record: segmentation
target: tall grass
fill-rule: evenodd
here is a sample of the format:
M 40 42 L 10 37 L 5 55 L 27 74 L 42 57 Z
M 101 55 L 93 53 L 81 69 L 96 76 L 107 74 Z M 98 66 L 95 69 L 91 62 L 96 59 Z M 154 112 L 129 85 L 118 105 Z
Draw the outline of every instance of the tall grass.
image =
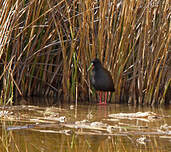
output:
M 1 14 L 0 19 L 0 77 L 1 99 L 2 104 L 12 103 L 13 97 L 24 96 L 52 96 L 63 97 L 63 101 L 74 100 L 80 100 L 95 99 L 91 95 L 92 93 L 87 70 L 91 60 L 97 56 L 103 62 L 105 67 L 111 71 L 116 91 L 111 102 L 120 102 L 124 101 L 134 104 L 158 104 L 166 102 L 165 97 L 169 89 L 171 80 L 168 71 L 170 64 L 169 58 L 171 42 L 171 27 L 170 18 L 171 12 L 168 0 L 158 1 L 149 0 L 145 1 L 127 0 L 129 1 L 113 0 L 95 1 L 91 0 L 87 1 L 72 0 L 74 1 L 60 0 L 56 1 L 36 0 L 29 1 L 15 0 L 0 0 L 0 10 Z

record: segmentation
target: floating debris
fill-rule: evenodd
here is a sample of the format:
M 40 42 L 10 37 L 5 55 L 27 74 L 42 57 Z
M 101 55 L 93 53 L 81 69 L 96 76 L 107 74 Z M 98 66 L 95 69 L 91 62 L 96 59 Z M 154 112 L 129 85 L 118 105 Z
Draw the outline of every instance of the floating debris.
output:
M 10 112 L 6 110 L 2 110 L 1 112 L 0 110 L 0 117 L 6 117 L 13 114 L 13 112 Z
M 89 125 L 92 127 L 106 127 L 108 125 L 101 122 L 93 122 Z
M 70 105 L 70 110 L 73 110 L 74 109 L 74 105 Z
M 13 126 L 7 127 L 6 131 L 7 129 L 7 131 L 14 130 L 26 129 L 35 127 L 35 125 L 26 125 L 22 126 Z
M 55 121 L 58 121 L 62 123 L 66 121 L 66 117 L 65 116 L 57 117 L 50 116 L 48 117 L 41 118 L 39 119 L 46 120 L 54 121 L 55 124 Z
M 67 123 L 63 124 L 63 126 L 71 128 L 80 129 L 78 128 L 88 129 L 97 130 L 101 130 L 106 131 L 106 129 L 107 125 L 101 122 L 93 122 L 91 123 L 85 120 L 83 121 L 78 121 L 74 123 Z
M 165 137 L 170 137 L 171 133 L 171 127 L 167 124 L 163 124 L 160 126 L 156 126 L 152 128 L 150 126 L 150 122 L 157 120 L 164 120 L 160 119 L 167 116 L 161 116 L 158 114 L 151 112 L 124 113 L 110 114 L 109 117 L 103 117 L 99 120 L 91 121 L 96 115 L 91 111 L 86 113 L 82 120 L 76 121 L 78 120 L 76 117 L 72 118 L 74 115 L 74 111 L 70 109 L 72 116 L 67 114 L 67 110 L 59 108 L 51 107 L 46 108 L 42 107 L 30 106 L 22 106 L 12 109 L 4 109 L 0 111 L 0 115 L 4 121 L 9 121 L 20 123 L 19 125 L 7 127 L 7 131 L 12 130 L 29 129 L 42 132 L 54 133 L 58 133 L 67 135 L 71 135 L 72 132 L 79 135 L 102 135 L 111 136 L 116 135 L 120 136 L 137 135 L 145 135 L 142 137 L 137 139 L 137 142 L 141 144 L 145 144 L 146 140 L 144 136 L 149 135 L 159 135 L 164 138 Z M 25 123 L 29 124 L 18 126 L 22 123 L 26 124 Z M 52 131 L 52 128 L 60 130 Z M 128 121 L 126 120 L 135 120 L 133 121 Z M 139 122 L 139 120 L 144 122 Z M 72 109 L 72 106 L 69 108 Z M 79 117 L 79 119 L 81 118 L 83 117 Z
M 160 130 L 168 131 L 169 129 L 170 127 L 171 129 L 170 125 L 169 127 L 168 124 L 165 124 L 160 126 Z
M 87 114 L 87 119 L 93 119 L 93 115 L 94 116 L 91 112 Z
M 146 142 L 151 141 L 149 140 L 148 140 L 146 136 L 143 136 L 139 138 L 136 140 L 139 144 L 144 144 L 145 146 Z
M 58 118 L 59 122 L 65 122 L 66 118 L 65 116 L 62 116 Z
M 113 126 L 108 125 L 106 129 L 107 131 L 107 132 L 111 133 L 115 130 L 117 129 Z M 118 127 L 117 125 L 116 127 Z
M 136 113 L 124 113 L 110 114 L 109 117 L 120 119 L 131 119 L 129 120 L 133 119 L 136 119 L 148 122 L 151 121 L 161 118 L 162 117 L 153 112 L 138 112 Z

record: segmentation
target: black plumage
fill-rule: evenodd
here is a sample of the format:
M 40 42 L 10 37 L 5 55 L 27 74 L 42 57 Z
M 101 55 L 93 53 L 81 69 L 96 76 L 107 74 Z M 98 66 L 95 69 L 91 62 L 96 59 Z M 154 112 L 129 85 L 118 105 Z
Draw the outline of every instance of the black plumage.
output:
M 115 91 L 112 77 L 110 73 L 107 69 L 104 68 L 99 59 L 95 58 L 92 62 L 93 66 L 93 68 L 91 76 L 91 82 L 93 86 L 96 90 L 101 92 L 102 91 L 106 92 L 105 97 L 105 103 L 103 104 L 106 104 L 107 93 L 108 91 L 111 92 Z M 101 103 L 101 93 L 100 95 L 100 105 Z

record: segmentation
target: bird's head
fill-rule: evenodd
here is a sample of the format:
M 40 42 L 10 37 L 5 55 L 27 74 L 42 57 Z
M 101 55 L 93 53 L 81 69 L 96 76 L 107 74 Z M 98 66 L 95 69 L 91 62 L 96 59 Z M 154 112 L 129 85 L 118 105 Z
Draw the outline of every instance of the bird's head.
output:
M 90 65 L 87 71 L 89 71 L 92 67 L 95 68 L 93 67 L 97 67 L 101 66 L 101 63 L 99 59 L 98 58 L 94 58 L 96 59 L 92 60 Z
M 99 59 L 97 58 L 95 58 L 95 59 L 90 62 L 94 65 L 93 66 L 101 65 L 101 63 Z

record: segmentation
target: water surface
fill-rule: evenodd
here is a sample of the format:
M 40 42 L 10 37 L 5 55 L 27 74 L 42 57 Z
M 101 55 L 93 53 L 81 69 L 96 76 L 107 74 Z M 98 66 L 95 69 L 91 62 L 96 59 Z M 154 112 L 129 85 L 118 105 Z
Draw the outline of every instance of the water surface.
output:
M 76 106 L 73 104 L 56 104 L 52 106 L 53 101 L 50 101 L 51 105 L 45 106 L 36 105 L 35 103 L 31 102 L 23 105 L 19 105 L 10 107 L 1 107 L 1 115 L 0 131 L 1 135 L 0 144 L 0 151 L 6 151 L 21 152 L 25 151 L 32 152 L 50 152 L 57 151 L 64 152 L 62 151 L 95 152 L 103 152 L 124 151 L 128 152 L 139 151 L 159 151 L 164 152 L 171 151 L 171 111 L 169 106 L 165 107 L 146 107 L 138 106 L 140 107 L 129 106 L 125 104 L 118 105 L 118 104 L 99 105 L 95 104 L 79 104 Z

